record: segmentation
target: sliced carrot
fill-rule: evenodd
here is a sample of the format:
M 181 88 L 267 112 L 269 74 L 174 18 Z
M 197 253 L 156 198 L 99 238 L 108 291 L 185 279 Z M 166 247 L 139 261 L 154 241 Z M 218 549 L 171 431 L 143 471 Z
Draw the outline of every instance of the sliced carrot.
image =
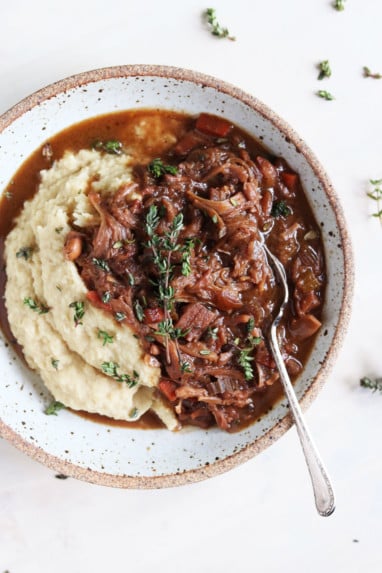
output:
M 289 190 L 293 192 L 296 190 L 298 182 L 298 175 L 295 173 L 287 172 L 283 171 L 285 172 L 281 172 L 281 178 L 283 182 Z
M 154 307 L 156 308 L 148 308 L 144 309 L 144 322 L 149 324 L 161 322 L 164 318 L 164 311 L 163 309 L 159 307 Z
M 176 389 L 177 387 L 175 383 L 170 380 L 164 379 L 162 378 L 159 382 L 158 386 L 163 395 L 171 402 L 175 401 L 176 399 Z
M 104 303 L 99 296 L 97 292 L 98 291 L 87 291 L 86 296 L 87 300 L 97 308 L 111 312 L 112 311 L 112 307 L 110 303 Z
M 220 137 L 225 137 L 232 128 L 233 126 L 230 122 L 222 118 L 212 115 L 204 113 L 201 113 L 196 122 L 196 128 L 200 131 L 209 135 Z

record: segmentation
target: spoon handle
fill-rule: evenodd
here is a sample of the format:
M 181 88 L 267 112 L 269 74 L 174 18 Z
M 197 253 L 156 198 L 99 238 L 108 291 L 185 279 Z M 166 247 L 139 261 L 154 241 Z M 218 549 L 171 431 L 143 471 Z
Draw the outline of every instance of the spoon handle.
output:
M 334 492 L 331 483 L 309 431 L 305 423 L 304 418 L 293 387 L 288 374 L 279 348 L 277 339 L 276 328 L 271 328 L 270 345 L 290 407 L 293 416 L 310 475 L 314 494 L 315 502 L 318 513 L 322 516 L 328 516 L 332 514 L 335 508 Z

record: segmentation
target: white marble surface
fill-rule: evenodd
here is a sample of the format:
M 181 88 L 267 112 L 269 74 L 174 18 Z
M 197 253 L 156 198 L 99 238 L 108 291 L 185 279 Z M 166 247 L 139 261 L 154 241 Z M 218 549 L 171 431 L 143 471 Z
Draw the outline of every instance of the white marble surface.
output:
M 370 215 L 372 205 L 365 195 L 368 178 L 381 178 L 382 81 L 362 78 L 362 65 L 382 73 L 381 29 L 382 3 L 378 0 L 346 0 L 344 12 L 335 12 L 330 0 L 214 1 L 219 18 L 238 37 L 236 42 L 215 39 L 202 27 L 200 14 L 208 5 L 201 1 L 141 0 L 47 2 L 43 0 L 1 2 L 0 35 L 0 113 L 39 87 L 74 73 L 103 66 L 132 63 L 154 63 L 186 67 L 220 77 L 257 96 L 287 120 L 302 135 L 324 164 L 342 201 L 354 246 L 356 261 L 356 285 L 352 319 L 346 340 L 328 383 L 306 416 L 334 481 L 338 509 L 329 519 L 316 516 L 310 485 L 294 429 L 258 457 L 231 472 L 205 482 L 176 489 L 156 491 L 128 491 L 107 489 L 72 480 L 55 480 L 54 473 L 23 455 L 0 439 L 0 570 L 12 573 L 147 572 L 228 572 L 242 570 L 265 572 L 376 573 L 382 570 L 380 539 L 382 508 L 381 480 L 382 476 L 382 396 L 358 387 L 362 375 L 382 375 L 381 332 L 382 227 Z M 333 70 L 333 78 L 318 83 L 315 63 L 329 57 Z M 337 99 L 328 103 L 313 94 L 318 88 L 331 91 Z

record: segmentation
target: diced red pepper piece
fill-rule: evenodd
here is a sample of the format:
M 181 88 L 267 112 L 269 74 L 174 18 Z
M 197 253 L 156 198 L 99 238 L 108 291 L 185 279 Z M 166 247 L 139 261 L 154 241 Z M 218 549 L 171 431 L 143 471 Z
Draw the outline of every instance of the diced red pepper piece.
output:
M 283 182 L 286 186 L 291 192 L 295 192 L 297 188 L 298 180 L 298 174 L 284 171 L 282 172 L 281 173 L 281 178 Z
M 200 131 L 209 135 L 220 137 L 225 137 L 232 128 L 233 126 L 230 122 L 222 118 L 212 115 L 205 113 L 201 113 L 196 122 L 196 128 Z
M 156 308 L 148 308 L 144 309 L 144 322 L 149 324 L 161 322 L 164 318 L 164 311 L 163 309 L 159 307 L 154 307 Z
M 159 389 L 166 398 L 171 402 L 175 401 L 176 399 L 176 391 L 177 385 L 173 382 L 170 380 L 162 378 L 159 382 L 158 387 Z
M 97 308 L 107 311 L 111 312 L 112 311 L 112 307 L 110 303 L 104 303 L 101 299 L 96 291 L 87 291 L 86 296 L 87 300 L 94 306 Z

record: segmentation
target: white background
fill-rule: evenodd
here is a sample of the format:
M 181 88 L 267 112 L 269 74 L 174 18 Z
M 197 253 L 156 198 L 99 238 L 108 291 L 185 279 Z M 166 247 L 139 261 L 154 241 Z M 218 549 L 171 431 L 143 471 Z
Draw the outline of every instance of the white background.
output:
M 200 15 L 209 5 L 202 1 L 148 0 L 67 0 L 60 2 L 37 0 L 13 0 L 0 2 L 0 113 L 40 87 L 74 73 L 105 66 L 136 63 L 176 65 L 211 74 L 234 84 L 261 99 L 288 121 L 309 144 L 326 168 L 341 199 L 350 230 L 356 257 L 356 287 L 350 331 L 326 386 L 306 416 L 334 483 L 338 509 L 329 519 L 316 516 L 310 484 L 294 429 L 261 455 L 227 474 L 203 482 L 170 490 L 148 491 L 113 490 L 70 480 L 60 481 L 53 473 L 0 440 L 0 573 L 8 569 L 10 573 L 144 572 L 167 573 L 252 571 L 294 573 L 375 573 L 382 571 L 381 527 L 382 507 L 382 396 L 359 387 L 359 377 L 382 375 L 381 315 L 382 227 L 371 215 L 373 206 L 365 194 L 369 178 L 382 178 L 382 81 L 362 78 L 363 65 L 382 73 L 382 3 L 378 0 L 347 0 L 344 12 L 334 11 L 329 0 L 214 0 L 219 19 L 237 38 L 236 42 L 216 39 L 206 31 Z M 333 72 L 332 78 L 318 82 L 315 64 L 329 58 Z M 314 94 L 317 89 L 327 89 L 335 95 L 335 101 L 323 101 Z

